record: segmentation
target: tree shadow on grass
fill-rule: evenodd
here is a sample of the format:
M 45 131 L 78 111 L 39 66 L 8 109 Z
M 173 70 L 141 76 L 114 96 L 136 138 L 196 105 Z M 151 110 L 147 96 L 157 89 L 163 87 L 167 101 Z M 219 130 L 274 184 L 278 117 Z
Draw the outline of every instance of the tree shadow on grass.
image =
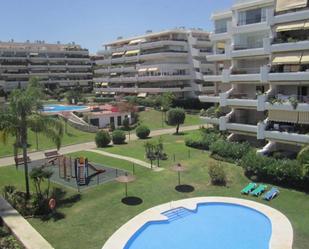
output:
M 172 134 L 175 136 L 183 136 L 187 134 L 184 132 L 180 132 L 176 133 L 176 132 Z
M 53 198 L 55 198 L 56 202 L 56 207 L 52 212 L 47 215 L 40 217 L 42 221 L 48 221 L 50 220 L 57 221 L 65 218 L 65 214 L 59 211 L 59 208 L 69 208 L 73 206 L 76 203 L 81 200 L 81 195 L 79 194 L 75 194 L 68 197 L 66 197 L 67 193 L 64 189 L 60 188 L 55 188 L 53 191 Z

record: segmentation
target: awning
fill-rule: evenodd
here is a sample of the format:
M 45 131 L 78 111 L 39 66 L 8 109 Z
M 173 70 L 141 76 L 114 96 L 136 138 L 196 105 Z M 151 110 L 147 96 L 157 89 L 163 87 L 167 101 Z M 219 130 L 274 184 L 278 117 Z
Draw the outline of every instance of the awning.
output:
M 299 112 L 299 123 L 302 124 L 309 124 L 309 112 Z
M 111 54 L 113 55 L 111 56 L 117 56 L 124 55 L 126 53 L 124 52 L 116 52 Z
M 106 95 L 109 93 L 107 92 L 103 92 L 100 94 Z
M 301 59 L 301 53 L 284 53 L 286 54 L 281 54 L 275 55 L 272 61 L 272 64 L 299 64 Z
M 138 93 L 137 97 L 144 98 L 148 97 L 147 96 L 147 93 Z
M 304 29 L 309 29 L 309 21 L 306 21 L 304 25 Z
M 114 72 L 109 74 L 112 76 L 116 76 L 118 74 Z
M 149 68 L 148 71 L 151 72 L 158 71 L 158 68 L 156 67 L 152 67 L 154 68 Z
M 269 112 L 268 116 L 270 121 L 282 122 L 297 123 L 298 121 L 298 112 L 294 111 L 285 111 L 273 110 L 269 110 Z
M 34 52 L 32 52 L 28 55 L 33 56 L 38 56 L 38 53 Z
M 147 68 L 142 68 L 137 71 L 139 72 L 146 72 L 147 70 Z
M 132 44 L 136 44 L 141 43 L 147 41 L 144 39 L 135 39 L 137 40 L 133 40 L 129 42 L 130 46 Z
M 101 86 L 108 86 L 108 82 L 103 82 L 102 81 Z
M 276 12 L 285 11 L 290 9 L 294 9 L 299 8 L 306 7 L 307 5 L 308 0 L 277 0 L 276 7 Z
M 309 64 L 309 52 L 304 52 L 306 53 L 303 53 L 301 60 L 301 64 Z
M 219 49 L 225 49 L 225 43 L 220 42 L 216 44 L 216 47 Z
M 276 28 L 276 32 L 282 32 L 286 31 L 299 30 L 304 29 L 305 23 L 304 21 L 301 22 L 291 23 L 279 25 Z
M 124 54 L 129 55 L 137 54 L 141 51 L 139 50 L 131 50 L 129 51 L 128 51 Z

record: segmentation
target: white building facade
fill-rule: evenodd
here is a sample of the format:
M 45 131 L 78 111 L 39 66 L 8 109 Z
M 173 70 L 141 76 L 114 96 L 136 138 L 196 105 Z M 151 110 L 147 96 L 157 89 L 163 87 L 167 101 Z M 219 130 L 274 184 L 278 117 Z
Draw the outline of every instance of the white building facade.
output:
M 81 46 L 74 44 L 49 44 L 42 41 L 19 43 L 12 41 L 8 42 L 0 42 L 0 86 L 4 91 L 8 92 L 17 87 L 23 87 L 27 84 L 30 77 L 37 77 L 44 87 L 52 89 L 56 87 L 87 86 L 92 86 L 92 66 L 90 62 L 88 50 L 81 48 Z
M 149 32 L 143 35 L 126 39 L 122 38 L 105 45 L 105 50 L 98 52 L 98 58 L 96 61 L 96 67 L 94 81 L 96 87 L 95 91 L 113 93 L 117 95 L 134 95 L 145 96 L 151 94 L 158 94 L 166 92 L 172 92 L 178 97 L 196 97 L 201 91 L 210 92 L 214 90 L 212 83 L 205 83 L 204 76 L 213 74 L 214 66 L 206 60 L 206 55 L 211 54 L 212 45 L 209 39 L 209 33 L 196 29 L 188 30 L 181 28 L 170 30 L 155 33 Z
M 249 141 L 262 148 L 260 153 L 268 153 L 275 150 L 283 150 L 298 151 L 301 146 L 309 143 L 309 13 L 308 0 L 242 0 L 235 3 L 229 11 L 212 14 L 212 18 L 214 22 L 215 30 L 210 36 L 213 46 L 214 54 L 207 56 L 207 60 L 215 63 L 215 75 L 204 77 L 204 80 L 214 83 L 215 87 L 214 94 L 204 94 L 199 97 L 201 102 L 213 102 L 220 106 L 221 112 L 221 117 L 205 117 L 205 122 L 219 125 L 219 129 L 230 133 L 229 140 Z

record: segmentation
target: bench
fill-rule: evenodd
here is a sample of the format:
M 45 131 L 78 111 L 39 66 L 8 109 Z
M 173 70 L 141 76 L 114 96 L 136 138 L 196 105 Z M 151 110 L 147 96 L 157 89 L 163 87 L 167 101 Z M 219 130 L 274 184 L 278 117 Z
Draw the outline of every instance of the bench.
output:
M 51 151 L 49 152 L 45 152 L 44 154 L 48 164 L 52 163 L 53 164 L 56 162 L 54 161 L 58 159 L 58 157 L 62 156 L 57 152 L 59 151 Z
M 24 164 L 24 160 L 23 157 L 16 157 L 14 158 L 16 165 L 23 165 Z M 30 157 L 28 155 L 27 157 L 27 163 L 30 163 L 31 161 Z

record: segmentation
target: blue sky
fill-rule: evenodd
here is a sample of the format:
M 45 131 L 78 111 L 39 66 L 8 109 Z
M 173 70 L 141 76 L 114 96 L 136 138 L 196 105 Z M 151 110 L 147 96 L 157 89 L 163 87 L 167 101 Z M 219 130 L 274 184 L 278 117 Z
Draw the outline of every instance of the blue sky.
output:
M 53 42 L 60 41 L 65 43 L 74 41 L 89 49 L 93 53 L 100 49 L 102 44 L 113 40 L 119 36 L 125 37 L 142 34 L 147 30 L 159 31 L 170 28 L 184 26 L 188 28 L 194 27 L 212 30 L 212 24 L 209 19 L 212 12 L 228 9 L 235 0 L 1 0 L 0 30 L 0 41 L 7 41 L 13 38 L 15 41 L 38 40 L 44 40 L 48 42 Z

